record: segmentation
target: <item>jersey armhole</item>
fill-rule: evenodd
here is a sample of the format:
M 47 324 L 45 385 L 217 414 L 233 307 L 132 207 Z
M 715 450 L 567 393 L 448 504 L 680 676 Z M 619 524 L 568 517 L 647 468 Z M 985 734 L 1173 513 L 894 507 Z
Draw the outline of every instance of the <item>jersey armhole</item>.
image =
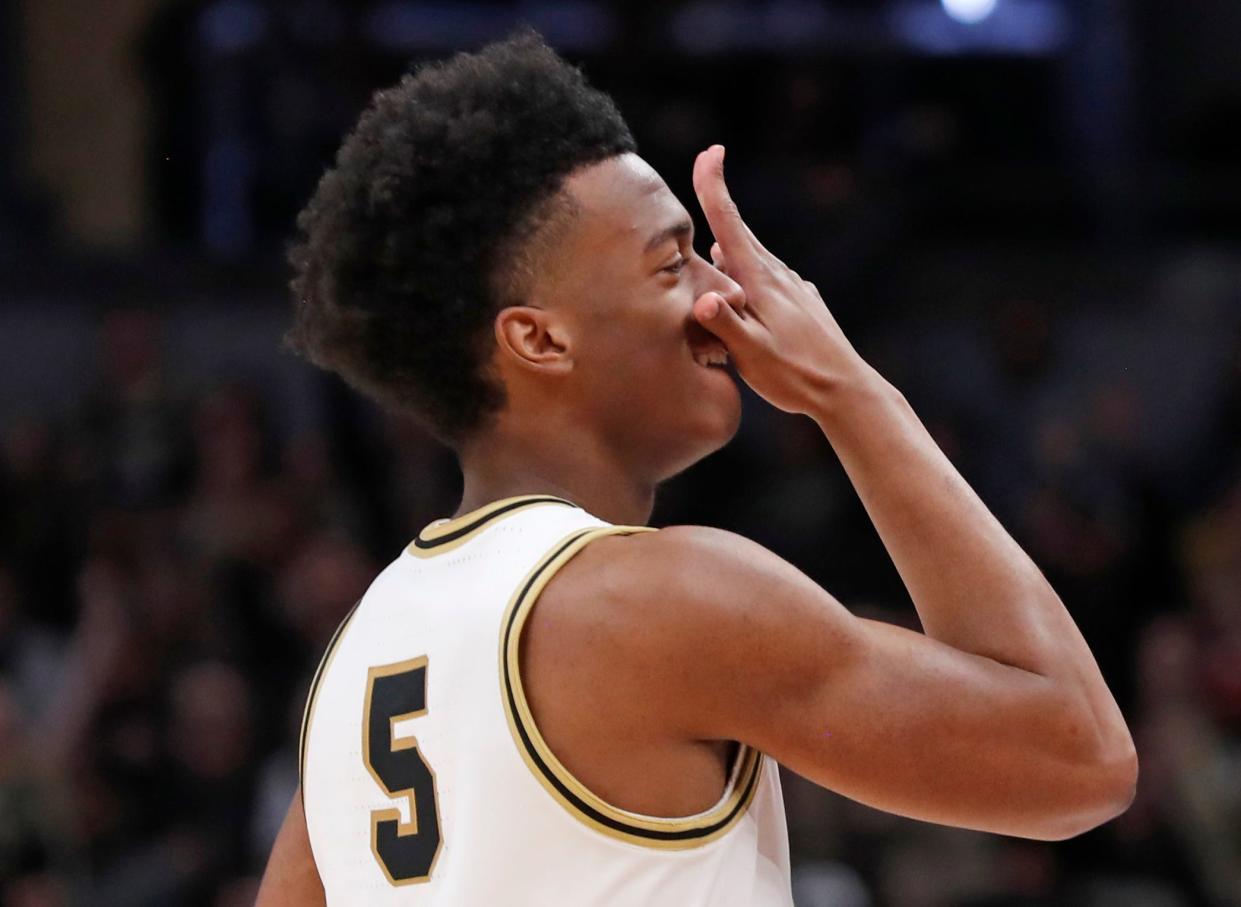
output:
M 576 531 L 561 539 L 522 580 L 506 609 L 501 629 L 500 662 L 501 694 L 509 727 L 520 756 L 543 787 L 573 816 L 592 829 L 633 844 L 665 850 L 681 850 L 702 846 L 723 836 L 745 815 L 758 787 L 762 754 L 745 744 L 740 744 L 720 802 L 705 812 L 685 817 L 658 817 L 639 814 L 611 805 L 585 787 L 553 754 L 536 725 L 523 690 L 519 663 L 520 635 L 540 593 L 557 571 L 593 540 L 612 535 L 627 535 L 657 530 L 651 527 L 629 526 L 608 526 Z
M 312 678 L 303 712 L 299 735 L 298 750 L 298 772 L 299 788 L 303 809 L 305 805 L 305 765 L 308 741 L 318 689 L 325 674 L 338 648 L 346 628 L 362 602 L 361 597 L 351 608 L 334 632 Z

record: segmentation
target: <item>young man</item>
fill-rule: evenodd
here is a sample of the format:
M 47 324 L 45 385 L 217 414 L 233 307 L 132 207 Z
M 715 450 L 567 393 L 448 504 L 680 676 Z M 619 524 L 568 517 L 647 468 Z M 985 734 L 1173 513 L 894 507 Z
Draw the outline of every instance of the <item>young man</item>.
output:
M 295 346 L 380 401 L 410 411 L 459 454 L 465 491 L 456 516 L 428 525 L 372 585 L 331 643 L 310 694 L 303 731 L 302 785 L 273 850 L 259 905 L 790 905 L 787 844 L 776 762 L 860 803 L 925 821 L 1051 841 L 1074 836 L 1123 812 L 1133 797 L 1138 767 L 1130 734 L 1084 640 L 1053 589 L 943 456 L 900 395 L 851 348 L 815 289 L 760 244 L 728 197 L 720 145 L 699 154 L 693 184 L 715 239 L 710 264 L 695 254 L 690 216 L 636 149 L 619 112 L 531 32 L 424 69 L 376 96 L 298 221 Z M 740 395 L 724 361 L 773 406 L 814 419 L 844 465 L 915 603 L 926 635 L 856 616 L 771 551 L 727 532 L 696 526 L 646 528 L 657 485 L 728 442 L 739 427 Z

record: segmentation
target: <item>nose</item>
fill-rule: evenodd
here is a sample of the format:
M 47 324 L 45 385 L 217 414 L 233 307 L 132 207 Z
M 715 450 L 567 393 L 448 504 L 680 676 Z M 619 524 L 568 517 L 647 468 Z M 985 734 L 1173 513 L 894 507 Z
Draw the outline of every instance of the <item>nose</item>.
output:
M 713 291 L 719 293 L 729 305 L 738 310 L 745 307 L 746 295 L 742 286 L 726 274 L 704 259 L 701 270 L 703 275 L 694 297 L 699 298 L 703 293 Z

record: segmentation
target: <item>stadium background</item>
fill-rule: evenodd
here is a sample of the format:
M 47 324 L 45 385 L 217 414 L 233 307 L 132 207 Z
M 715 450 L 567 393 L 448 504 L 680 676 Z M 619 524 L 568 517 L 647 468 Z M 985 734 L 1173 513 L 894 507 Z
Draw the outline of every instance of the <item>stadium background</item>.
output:
M 380 412 L 277 347 L 289 315 L 282 251 L 295 213 L 369 94 L 418 60 L 476 47 L 527 20 L 617 99 L 646 155 L 703 225 L 688 180 L 695 151 L 723 141 L 738 205 L 770 248 L 818 285 L 859 349 L 906 393 L 954 461 L 1052 579 L 1089 640 L 1132 725 L 1142 758 L 1138 799 L 1124 817 L 1068 843 L 1039 843 L 930 826 L 879 813 L 786 777 L 798 907 L 1045 905 L 1168 907 L 1241 904 L 1241 39 L 1241 5 L 1225 0 L 1178 4 L 1116 0 L 785 0 L 666 2 L 417 3 L 316 0 L 9 0 L 0 5 L 0 900 L 5 905 L 247 905 L 295 781 L 295 735 L 310 674 L 332 628 L 374 575 L 422 525 L 455 509 L 459 487 L 454 461 L 408 423 Z M 811 422 L 779 414 L 749 395 L 738 439 L 664 488 L 652 523 L 701 522 L 739 531 L 787 557 L 858 612 L 916 627 L 916 616 L 830 449 Z M 892 740 L 917 758 L 918 740 Z

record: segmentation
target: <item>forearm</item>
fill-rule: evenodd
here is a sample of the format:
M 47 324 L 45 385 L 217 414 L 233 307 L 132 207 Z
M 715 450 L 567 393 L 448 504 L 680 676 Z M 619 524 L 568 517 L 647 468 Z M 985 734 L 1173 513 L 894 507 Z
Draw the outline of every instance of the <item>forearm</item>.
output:
M 901 395 L 871 370 L 860 366 L 853 376 L 825 391 L 811 414 L 833 445 L 909 592 L 927 635 L 954 647 L 1052 678 L 1079 696 L 1096 721 L 1103 745 L 1124 749 L 1131 745 L 1124 721 L 1077 626 L 1041 572 L 993 516 L 936 445 Z
M 787 412 L 806 413 L 816 420 L 837 452 L 910 593 L 927 635 L 960 651 L 1047 679 L 1020 678 L 1044 689 L 1037 711 L 1060 730 L 1053 745 L 1058 753 L 1112 789 L 1132 792 L 1136 768 L 1132 742 L 1122 717 L 1079 630 L 1038 569 L 999 524 L 939 450 L 901 396 L 859 358 L 815 287 L 766 250 L 744 222 L 724 183 L 722 147 L 712 146 L 695 160 L 694 186 L 716 240 L 711 253 L 714 264 L 734 285 L 710 280 L 694 303 L 693 318 L 725 344 L 743 379 L 769 403 Z

